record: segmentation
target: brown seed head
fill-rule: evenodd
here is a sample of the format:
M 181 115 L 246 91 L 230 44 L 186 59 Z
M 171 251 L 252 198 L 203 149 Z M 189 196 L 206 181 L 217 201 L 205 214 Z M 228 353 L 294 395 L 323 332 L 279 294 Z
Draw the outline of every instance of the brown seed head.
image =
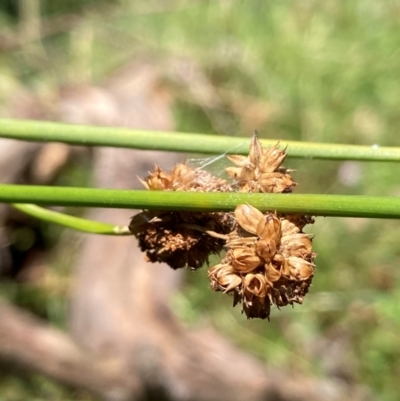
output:
M 250 205 L 238 205 L 233 213 L 198 213 L 154 211 L 144 211 L 132 219 L 130 229 L 138 239 L 141 249 L 146 252 L 147 259 L 152 262 L 165 262 L 174 268 L 189 266 L 196 269 L 206 263 L 211 253 L 219 253 L 224 246 L 227 254 L 222 261 L 207 271 L 213 290 L 233 294 L 234 304 L 241 303 L 243 312 L 250 318 L 269 318 L 272 303 L 280 307 L 297 303 L 302 303 L 310 285 L 315 269 L 311 237 L 302 232 L 304 225 L 314 222 L 312 218 L 300 214 L 288 215 L 269 213 L 264 214 Z M 225 170 L 235 182 L 226 182 L 201 169 L 193 169 L 184 163 L 176 165 L 170 174 L 157 167 L 142 183 L 147 189 L 177 191 L 226 192 L 236 191 L 274 193 L 291 192 L 296 185 L 290 174 L 291 170 L 285 168 L 281 165 L 286 158 L 286 149 L 279 149 L 279 144 L 268 148 L 263 148 L 256 134 L 252 138 L 248 157 L 240 155 L 231 155 L 227 158 L 235 165 Z

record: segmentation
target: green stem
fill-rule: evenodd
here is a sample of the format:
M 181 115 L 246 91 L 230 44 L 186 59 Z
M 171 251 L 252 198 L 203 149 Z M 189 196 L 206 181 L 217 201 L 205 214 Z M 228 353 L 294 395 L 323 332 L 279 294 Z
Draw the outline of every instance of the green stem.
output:
M 400 199 L 393 197 L 354 196 L 336 195 L 316 195 L 220 193 L 181 192 L 133 190 L 118 190 L 83 188 L 11 185 L 0 185 L 0 202 L 13 203 L 32 203 L 46 205 L 77 206 L 117 208 L 167 210 L 206 211 L 204 212 L 233 210 L 238 204 L 248 203 L 263 211 L 271 210 L 283 213 L 302 213 L 312 215 L 381 218 L 400 218 Z
M 26 214 L 45 221 L 58 224 L 84 232 L 105 235 L 132 235 L 127 226 L 117 226 L 110 224 L 95 221 L 77 217 L 67 215 L 59 212 L 48 210 L 33 204 L 21 204 L 15 203 L 11 205 L 16 209 Z
M 45 142 L 49 141 L 88 146 L 109 146 L 127 148 L 213 154 L 233 153 L 242 154 L 248 154 L 250 137 L 229 137 L 190 133 L 167 132 L 138 130 L 110 127 L 100 127 L 22 120 L 0 119 L 0 137 L 31 141 Z M 288 156 L 293 157 L 340 160 L 381 161 L 400 161 L 400 148 L 391 147 L 344 145 L 320 143 L 307 143 L 291 141 L 281 141 L 282 147 L 288 146 Z M 279 140 L 263 140 L 262 143 L 266 146 L 274 144 Z

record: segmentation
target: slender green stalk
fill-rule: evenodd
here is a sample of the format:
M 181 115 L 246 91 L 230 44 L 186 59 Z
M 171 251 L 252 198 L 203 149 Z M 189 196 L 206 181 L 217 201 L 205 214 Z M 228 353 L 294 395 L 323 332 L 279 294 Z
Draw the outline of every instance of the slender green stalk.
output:
M 133 190 L 115 190 L 84 188 L 11 185 L 0 185 L 0 202 L 13 203 L 32 203 L 46 205 L 79 206 L 117 208 L 165 210 L 206 211 L 227 211 L 232 210 L 239 204 L 248 203 L 263 211 L 271 210 L 286 213 L 303 213 L 313 215 L 355 217 L 384 218 L 400 218 L 400 199 L 393 197 L 381 197 L 329 195 L 269 194 L 217 193 L 180 192 Z
M 62 213 L 45 209 L 36 205 L 30 204 L 19 204 L 15 203 L 11 205 L 16 209 L 26 214 L 45 221 L 58 224 L 84 232 L 105 235 L 132 235 L 128 227 L 109 224 L 86 219 L 72 216 Z
M 136 130 L 108 127 L 100 127 L 22 120 L 0 119 L 0 137 L 31 141 L 38 141 L 45 142 L 49 141 L 88 146 L 108 146 L 128 148 L 212 154 L 232 153 L 243 154 L 248 154 L 249 144 L 249 137 L 233 137 L 188 133 Z M 400 161 L 400 148 L 391 147 L 344 145 L 320 143 L 309 143 L 290 141 L 281 141 L 282 147 L 288 146 L 288 156 L 293 157 L 340 160 L 381 161 Z M 266 146 L 275 144 L 278 139 L 260 141 Z

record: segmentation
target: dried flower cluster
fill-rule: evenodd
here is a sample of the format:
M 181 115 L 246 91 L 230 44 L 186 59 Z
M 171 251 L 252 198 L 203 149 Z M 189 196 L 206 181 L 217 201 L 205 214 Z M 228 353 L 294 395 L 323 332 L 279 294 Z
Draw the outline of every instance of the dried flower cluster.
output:
M 249 205 L 239 205 L 233 213 L 202 213 L 151 211 L 144 211 L 133 218 L 129 228 L 138 239 L 141 249 L 146 252 L 147 259 L 152 262 L 167 262 L 172 268 L 189 267 L 195 269 L 207 263 L 210 254 L 218 254 L 225 248 L 226 254 L 220 263 L 208 269 L 208 275 L 213 290 L 233 294 L 234 304 L 241 303 L 244 312 L 248 318 L 269 318 L 271 305 L 279 307 L 295 303 L 301 303 L 309 288 L 315 269 L 314 262 L 315 254 L 312 250 L 311 237 L 302 231 L 305 225 L 313 222 L 312 218 L 302 215 L 282 215 L 274 213 L 263 213 Z M 249 156 L 231 155 L 227 157 L 236 166 L 225 168 L 231 178 L 230 182 L 214 176 L 204 170 L 191 168 L 185 164 L 177 164 L 170 174 L 158 167 L 147 177 L 141 181 L 146 188 L 150 190 L 216 192 L 231 192 L 235 191 L 273 193 L 291 192 L 296 184 L 290 175 L 290 171 L 281 166 L 286 156 L 286 150 L 280 150 L 278 144 L 269 148 L 263 148 L 255 133 L 251 142 Z
M 237 181 L 241 192 L 252 192 L 275 193 L 291 192 L 296 185 L 292 178 L 288 173 L 290 170 L 280 167 L 286 156 L 286 150 L 279 150 L 279 143 L 269 148 L 263 148 L 256 135 L 253 135 L 248 158 L 241 155 L 233 155 L 227 156 L 230 161 L 234 163 L 237 167 L 228 167 L 226 170 L 229 175 Z
M 243 310 L 249 318 L 257 317 L 262 318 L 269 318 L 271 303 L 279 307 L 294 303 L 301 303 L 307 291 L 314 273 L 314 267 L 313 260 L 315 256 L 312 247 L 310 236 L 302 232 L 303 226 L 312 220 L 304 216 L 278 216 L 272 213 L 263 214 L 257 209 L 249 205 L 238 205 L 234 213 L 237 227 L 228 235 L 226 246 L 228 252 L 221 263 L 209 269 L 208 273 L 213 290 L 234 294 L 234 304 L 242 302 Z

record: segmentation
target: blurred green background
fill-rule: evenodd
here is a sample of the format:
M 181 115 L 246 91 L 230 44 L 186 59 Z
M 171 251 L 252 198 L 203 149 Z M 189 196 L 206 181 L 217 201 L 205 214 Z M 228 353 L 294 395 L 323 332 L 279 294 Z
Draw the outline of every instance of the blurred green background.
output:
M 400 0 L 342 0 L 296 0 L 150 1 L 7 0 L 0 4 L 0 111 L 17 88 L 23 87 L 45 100 L 54 89 L 64 84 L 101 82 L 124 63 L 137 58 L 150 60 L 185 59 L 195 64 L 208 95 L 203 97 L 177 83 L 166 73 L 166 81 L 173 92 L 177 131 L 249 136 L 257 128 L 262 138 L 388 146 L 400 146 Z M 240 346 L 271 364 L 288 370 L 323 377 L 334 377 L 368 386 L 384 401 L 396 401 L 400 392 L 400 286 L 398 268 L 400 253 L 400 227 L 397 221 L 321 218 L 308 231 L 315 234 L 314 247 L 317 253 L 317 272 L 310 292 L 302 306 L 272 311 L 271 322 L 246 320 L 238 308 L 232 309 L 229 297 L 209 291 L 205 270 L 187 274 L 187 286 L 173 301 L 174 310 L 190 325 L 214 325 Z M 393 163 L 356 163 L 287 159 L 286 166 L 297 169 L 293 175 L 299 184 L 295 192 L 381 195 L 400 196 L 399 166 Z M 65 323 L 69 267 L 66 247 L 75 246 L 70 236 L 57 228 L 40 225 L 44 243 L 55 266 L 45 280 L 20 284 L 11 280 L 0 283 L 0 294 L 63 327 Z M 89 395 L 64 389 L 38 376 L 20 377 L 5 373 L 0 376 L 0 400 L 45 399 L 90 399 Z M 73 174 L 78 183 L 86 173 L 70 169 L 63 174 Z M 35 29 L 38 24 L 43 28 L 34 40 Z

